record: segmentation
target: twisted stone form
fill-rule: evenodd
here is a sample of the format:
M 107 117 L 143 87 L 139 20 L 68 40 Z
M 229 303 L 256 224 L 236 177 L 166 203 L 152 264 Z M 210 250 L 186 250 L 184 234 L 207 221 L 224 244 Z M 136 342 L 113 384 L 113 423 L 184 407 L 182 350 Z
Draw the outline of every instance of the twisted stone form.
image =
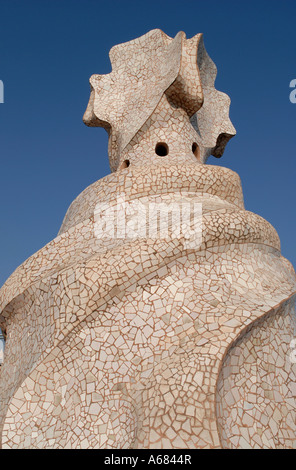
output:
M 228 140 L 235 132 L 228 116 L 229 98 L 214 88 L 216 69 L 204 48 L 201 34 L 187 40 L 182 31 L 173 40 L 157 29 L 137 39 L 111 49 L 112 72 L 108 75 L 91 77 L 91 97 L 83 120 L 90 126 L 103 126 L 109 133 L 109 155 L 112 174 L 86 188 L 71 205 L 67 212 L 58 236 L 26 261 L 12 274 L 0 291 L 0 325 L 6 335 L 5 357 L 0 374 L 2 448 L 295 448 L 295 355 L 290 355 L 295 332 L 296 277 L 293 267 L 281 254 L 278 234 L 268 222 L 245 209 L 239 175 L 226 168 L 204 164 L 210 154 L 220 158 Z M 202 228 L 199 243 L 189 244 L 197 238 L 173 217 L 168 217 L 167 232 L 154 232 L 156 222 L 163 220 L 156 211 L 165 205 L 203 208 L 197 227 Z M 131 217 L 131 207 L 141 207 L 141 217 L 136 220 Z M 155 209 L 149 219 L 143 217 L 146 207 Z M 102 220 L 105 232 L 98 236 Z M 122 215 L 127 206 L 126 220 Z

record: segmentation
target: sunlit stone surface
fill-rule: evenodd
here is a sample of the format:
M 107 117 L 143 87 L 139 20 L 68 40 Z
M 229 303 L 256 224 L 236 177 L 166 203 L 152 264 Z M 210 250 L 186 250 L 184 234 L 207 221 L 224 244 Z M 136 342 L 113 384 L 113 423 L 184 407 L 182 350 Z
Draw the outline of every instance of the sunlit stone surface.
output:
M 6 336 L 5 355 L 0 374 L 2 448 L 295 448 L 295 364 L 291 359 L 291 341 L 295 335 L 295 308 L 296 276 L 291 264 L 281 256 L 278 235 L 271 225 L 260 217 L 245 210 L 239 176 L 229 169 L 205 164 L 209 154 L 221 157 L 227 141 L 236 133 L 228 117 L 230 99 L 214 87 L 216 67 L 206 53 L 201 34 L 188 40 L 182 31 L 173 39 L 155 29 L 138 39 L 113 47 L 110 53 L 112 73 L 91 76 L 91 96 L 84 118 L 86 125 L 103 127 L 109 132 L 109 155 L 112 174 L 86 188 L 74 201 L 67 212 L 58 236 L 21 265 L 0 290 L 1 313 L 0 326 Z M 98 237 L 98 225 L 102 218 L 113 213 L 123 200 L 130 208 L 141 202 L 141 208 L 169 204 L 195 204 L 202 209 L 201 240 L 193 239 L 170 218 L 167 237 L 149 230 L 157 218 L 156 211 L 148 221 L 141 212 L 144 223 L 138 237 L 122 230 L 122 208 L 118 211 L 113 235 L 112 218 L 104 237 Z

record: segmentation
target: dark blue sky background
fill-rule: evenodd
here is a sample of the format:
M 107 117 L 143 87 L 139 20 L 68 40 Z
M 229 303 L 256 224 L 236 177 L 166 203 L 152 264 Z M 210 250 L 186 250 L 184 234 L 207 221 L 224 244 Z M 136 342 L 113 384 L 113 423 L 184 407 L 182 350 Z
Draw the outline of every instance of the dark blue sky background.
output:
M 232 100 L 230 116 L 238 135 L 229 143 L 222 160 L 211 158 L 208 163 L 222 165 L 237 171 L 242 179 L 246 208 L 266 218 L 277 230 L 281 238 L 283 255 L 296 265 L 295 235 L 296 231 L 295 201 L 296 191 L 295 185 L 296 165 L 295 139 L 296 105 L 289 102 L 289 82 L 296 77 L 296 0 L 221 1 L 181 0 L 118 1 L 84 0 L 0 0 L 0 78 L 5 84 L 5 104 L 0 104 L 1 206 L 0 245 L 0 285 L 4 282 L 13 270 L 27 258 L 55 237 L 70 203 L 86 187 L 110 172 L 107 154 L 107 134 L 103 129 L 87 128 L 81 120 L 89 98 L 89 77 L 94 73 L 104 74 L 111 71 L 108 53 L 112 46 L 135 38 L 155 28 L 159 28 L 172 37 L 181 29 L 190 37 L 203 31 L 207 51 L 218 67 L 216 88 L 229 94 Z

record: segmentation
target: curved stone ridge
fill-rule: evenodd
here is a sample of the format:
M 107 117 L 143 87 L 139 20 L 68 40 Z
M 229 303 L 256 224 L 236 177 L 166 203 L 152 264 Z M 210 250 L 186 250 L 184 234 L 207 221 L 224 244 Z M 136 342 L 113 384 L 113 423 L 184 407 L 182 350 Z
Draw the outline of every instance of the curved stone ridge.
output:
M 121 245 L 126 244 L 124 239 L 107 240 L 105 243 L 95 239 L 93 221 L 87 221 L 86 225 L 81 224 L 64 236 L 59 237 L 31 257 L 12 274 L 0 291 L 0 306 L 3 312 L 0 321 L 10 315 L 5 313 L 4 309 L 7 305 L 35 283 L 61 272 L 66 269 L 73 269 L 76 263 L 80 262 L 82 266 L 96 254 L 102 256 L 100 263 L 103 275 L 107 267 L 103 261 L 107 253 L 107 265 L 113 248 L 116 252 L 119 246 L 122 254 L 124 249 Z M 233 243 L 258 243 L 267 245 L 279 251 L 280 245 L 277 233 L 271 225 L 260 217 L 249 212 L 234 211 L 230 213 L 226 210 L 210 212 L 203 217 L 203 235 L 201 248 L 227 245 Z M 184 250 L 185 240 L 181 237 L 172 239 L 178 252 Z M 138 245 L 140 251 L 142 245 L 146 248 L 147 242 L 140 239 L 129 243 L 129 250 L 133 246 Z M 157 251 L 161 248 L 164 242 L 160 239 L 148 241 Z M 124 269 L 124 256 L 121 269 Z
M 229 448 L 295 448 L 296 425 L 295 418 L 295 389 L 296 363 L 289 362 L 290 348 L 290 339 L 296 329 L 295 314 L 295 302 L 290 300 L 277 311 L 273 311 L 255 322 L 252 328 L 248 328 L 233 344 L 224 359 L 217 385 L 217 411 L 219 431 L 221 437 L 222 445 Z M 279 330 L 284 333 L 279 337 Z
M 227 168 L 217 166 L 188 164 L 186 165 L 176 165 L 156 167 L 148 167 L 144 173 L 142 167 L 133 167 L 107 176 L 89 186 L 73 201 L 66 214 L 59 233 L 60 234 L 77 224 L 92 216 L 95 208 L 98 202 L 115 198 L 118 193 L 124 193 L 127 201 L 147 195 L 170 193 L 185 193 L 186 191 L 193 192 L 197 194 L 205 194 L 214 195 L 236 206 L 241 209 L 244 209 L 243 195 L 239 176 L 233 171 Z

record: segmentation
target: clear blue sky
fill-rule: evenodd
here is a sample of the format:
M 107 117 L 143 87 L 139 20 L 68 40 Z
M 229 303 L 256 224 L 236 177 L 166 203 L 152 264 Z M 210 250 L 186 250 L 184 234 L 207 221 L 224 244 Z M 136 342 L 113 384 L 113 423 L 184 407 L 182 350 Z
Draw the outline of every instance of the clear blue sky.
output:
M 155 28 L 159 28 L 172 37 L 181 29 L 190 37 L 200 32 L 204 33 L 205 44 L 208 52 L 218 67 L 216 88 L 229 94 L 232 100 L 230 115 L 237 132 L 220 160 L 210 158 L 209 163 L 222 165 L 237 171 L 242 179 L 246 208 L 266 218 L 277 230 L 281 238 L 283 255 L 296 265 L 295 235 L 296 231 L 295 201 L 296 189 L 295 185 L 296 163 L 295 140 L 296 105 L 289 102 L 289 82 L 296 77 L 296 0 L 243 1 L 167 0 L 132 1 L 72 0 L 0 0 L 0 77 L 5 87 L 5 103 L 0 105 L 0 144 L 1 166 L 0 285 L 4 282 L 13 270 L 27 258 L 55 237 L 70 203 L 87 186 L 109 173 L 106 132 L 99 128 L 87 128 L 81 120 L 89 98 L 89 77 L 94 73 L 105 74 L 111 71 L 108 53 L 113 45 L 133 39 Z

